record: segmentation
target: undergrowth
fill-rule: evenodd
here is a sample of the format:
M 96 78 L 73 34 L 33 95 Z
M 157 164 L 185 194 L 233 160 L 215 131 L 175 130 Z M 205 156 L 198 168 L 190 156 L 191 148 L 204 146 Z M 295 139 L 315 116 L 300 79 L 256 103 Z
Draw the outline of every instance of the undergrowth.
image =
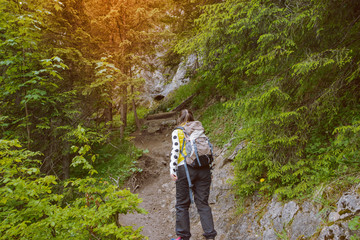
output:
M 236 110 L 224 107 L 224 103 L 218 102 L 206 108 L 204 112 L 200 113 L 201 115 L 199 120 L 201 121 L 207 133 L 209 138 L 212 142 L 212 143 L 221 148 L 232 138 L 234 133 L 241 127 L 241 125 L 236 116 Z
M 353 124 L 345 126 L 340 125 L 346 118 L 348 113 L 338 109 L 342 116 L 328 122 L 329 126 L 324 126 L 323 121 L 317 121 L 318 115 L 321 111 L 326 111 L 326 107 L 320 108 L 315 113 L 305 106 L 298 107 L 292 110 L 284 108 L 292 98 L 275 86 L 257 95 L 240 97 L 236 100 L 227 104 L 229 108 L 238 110 L 238 117 L 243 119 L 243 127 L 236 133 L 236 137 L 247 142 L 246 148 L 239 152 L 235 160 L 235 183 L 237 191 L 240 196 L 248 196 L 257 191 L 266 195 L 276 194 L 284 198 L 299 198 L 309 194 L 318 184 L 329 182 L 341 177 L 358 173 L 359 167 L 357 154 L 358 139 L 358 123 L 355 115 L 351 116 Z
M 71 170 L 71 178 L 84 176 L 89 169 L 93 169 L 94 177 L 103 181 L 110 182 L 120 188 L 128 178 L 133 174 L 142 171 L 142 169 L 137 167 L 137 160 L 143 155 L 143 151 L 135 147 L 131 141 L 131 137 L 128 136 L 121 140 L 118 131 L 110 134 L 106 139 L 94 144 L 87 145 L 85 149 L 89 149 L 87 153 L 82 153 L 82 156 L 86 159 L 87 167 L 83 167 L 83 160 L 81 163 L 75 164 L 73 159 L 73 167 Z M 79 146 L 80 152 L 84 152 L 80 147 Z M 131 125 L 135 125 L 135 123 L 130 123 Z
M 135 131 L 136 127 L 135 118 L 133 110 L 132 110 L 127 113 L 127 125 L 125 130 L 127 135 Z M 136 110 L 139 121 L 140 120 L 147 116 L 146 115 L 150 113 L 150 109 L 144 106 L 138 106 Z M 113 117 L 113 121 L 112 122 L 113 128 L 117 129 L 120 128 L 121 124 L 122 124 L 121 120 L 121 116 L 122 115 L 118 114 Z
M 137 167 L 137 159 L 142 156 L 143 152 L 142 150 L 136 148 L 132 143 L 127 141 L 120 144 L 117 139 L 117 141 L 107 142 L 102 148 L 97 151 L 98 156 L 97 164 L 94 166 L 98 173 L 97 177 L 105 180 L 110 181 L 120 187 L 124 184 L 125 180 L 127 180 L 132 174 L 143 171 L 142 169 Z

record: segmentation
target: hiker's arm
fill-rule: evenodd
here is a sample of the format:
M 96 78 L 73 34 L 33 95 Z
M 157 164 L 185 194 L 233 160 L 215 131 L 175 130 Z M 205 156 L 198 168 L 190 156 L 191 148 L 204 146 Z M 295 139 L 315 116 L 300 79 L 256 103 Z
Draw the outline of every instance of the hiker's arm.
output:
M 176 172 L 177 170 L 177 162 L 179 157 L 180 147 L 178 135 L 178 130 L 174 130 L 172 133 L 172 147 L 170 161 L 170 174 L 173 179 L 176 180 L 177 176 Z

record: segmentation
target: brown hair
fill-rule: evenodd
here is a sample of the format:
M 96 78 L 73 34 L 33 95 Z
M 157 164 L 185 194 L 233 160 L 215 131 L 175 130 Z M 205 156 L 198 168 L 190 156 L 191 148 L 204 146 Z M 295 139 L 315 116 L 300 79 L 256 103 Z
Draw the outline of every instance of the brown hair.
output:
M 185 123 L 189 121 L 194 121 L 194 119 L 193 115 L 191 111 L 187 109 L 183 109 L 180 113 L 180 115 L 178 119 L 177 120 L 177 124 L 179 124 L 179 125 L 183 123 Z

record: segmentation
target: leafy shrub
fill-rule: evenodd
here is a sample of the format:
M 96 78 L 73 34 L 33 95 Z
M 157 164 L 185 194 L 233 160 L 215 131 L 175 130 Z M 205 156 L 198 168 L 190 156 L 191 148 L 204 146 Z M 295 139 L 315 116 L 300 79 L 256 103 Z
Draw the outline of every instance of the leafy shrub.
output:
M 38 168 L 39 162 L 32 159 L 39 154 L 22 149 L 18 141 L 0 140 L 0 173 L 1 177 L 0 182 L 0 229 L 1 239 L 86 239 L 95 238 L 118 239 L 143 239 L 140 233 L 141 229 L 135 230 L 131 227 L 118 225 L 118 214 L 124 214 L 135 211 L 144 214 L 144 209 L 137 208 L 141 200 L 127 190 L 118 190 L 117 187 L 107 182 L 100 182 L 93 178 L 76 179 L 67 181 L 63 183 L 58 181 L 55 176 L 42 176 Z M 69 199 L 69 192 L 77 192 L 75 197 Z M 58 191 L 64 189 L 63 193 Z

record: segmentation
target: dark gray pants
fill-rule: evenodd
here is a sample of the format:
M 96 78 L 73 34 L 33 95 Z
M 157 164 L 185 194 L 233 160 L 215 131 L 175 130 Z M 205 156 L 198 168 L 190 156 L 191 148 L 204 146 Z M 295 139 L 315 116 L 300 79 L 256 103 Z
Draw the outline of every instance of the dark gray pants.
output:
M 194 201 L 197 208 L 204 233 L 203 235 L 207 238 L 214 238 L 218 232 L 215 231 L 211 209 L 208 203 L 211 181 L 211 173 L 209 168 L 193 168 L 188 165 L 188 168 L 193 186 L 194 197 Z M 176 206 L 175 204 L 176 211 L 176 234 L 186 240 L 191 237 L 190 228 L 189 210 L 190 202 L 189 190 L 189 186 L 185 171 L 185 167 L 183 165 L 178 167 L 177 174 L 178 178 L 176 182 Z

